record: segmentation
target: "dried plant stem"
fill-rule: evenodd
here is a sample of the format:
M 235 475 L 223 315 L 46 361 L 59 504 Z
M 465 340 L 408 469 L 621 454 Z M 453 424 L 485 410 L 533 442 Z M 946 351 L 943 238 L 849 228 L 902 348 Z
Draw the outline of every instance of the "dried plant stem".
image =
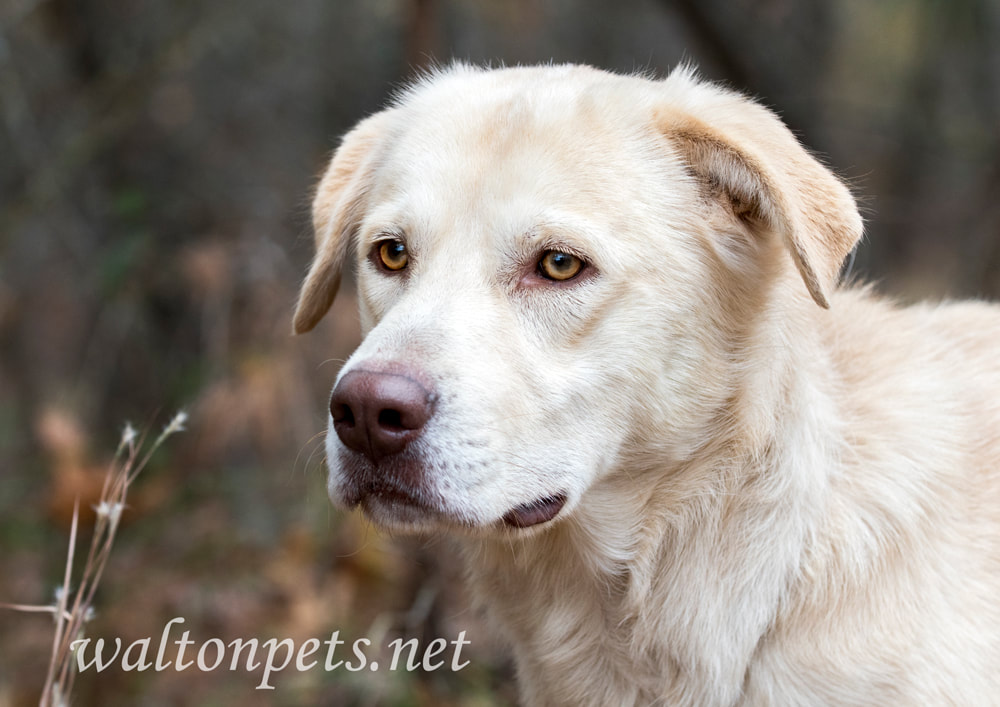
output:
M 79 517 L 79 498 L 74 502 L 74 509 L 71 526 L 69 544 L 62 588 L 57 598 L 56 627 L 47 675 L 40 703 L 42 705 L 48 705 L 54 702 L 52 698 L 55 687 L 56 672 L 59 667 L 57 657 L 61 655 L 61 647 L 64 642 L 66 625 L 73 626 L 75 616 L 70 615 L 68 622 L 65 616 L 75 549 Z M 63 700 L 54 700 L 57 704 Z
M 52 613 L 56 623 L 48 670 L 39 703 L 39 707 L 62 707 L 68 703 L 75 676 L 72 643 L 83 635 L 84 625 L 91 617 L 94 597 L 111 553 L 121 514 L 125 508 L 129 487 L 149 461 L 156 450 L 170 435 L 183 430 L 187 417 L 185 413 L 179 412 L 143 454 L 144 438 L 136 440 L 138 436 L 132 425 L 126 425 L 120 444 L 106 474 L 99 502 L 95 508 L 96 519 L 86 560 L 78 586 L 70 601 L 72 576 L 79 522 L 79 500 L 75 503 L 70 532 L 69 543 L 62 586 L 57 590 L 55 605 L 32 605 L 0 603 L 0 607 L 19 611 Z

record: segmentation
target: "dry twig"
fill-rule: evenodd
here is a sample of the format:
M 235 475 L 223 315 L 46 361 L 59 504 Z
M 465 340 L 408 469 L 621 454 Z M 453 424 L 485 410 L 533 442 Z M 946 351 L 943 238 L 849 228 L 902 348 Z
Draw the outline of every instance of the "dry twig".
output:
M 48 670 L 39 704 L 40 707 L 62 707 L 67 704 L 75 676 L 73 642 L 82 637 L 85 624 L 92 618 L 94 596 L 111 552 L 121 515 L 125 507 L 129 488 L 159 446 L 171 435 L 182 430 L 187 419 L 186 413 L 179 412 L 144 452 L 144 441 L 130 424 L 126 425 L 116 454 L 109 466 L 98 505 L 94 509 L 97 516 L 86 561 L 76 591 L 72 591 L 71 584 L 79 517 L 79 500 L 74 507 L 63 584 L 57 589 L 54 605 L 31 605 L 0 603 L 0 608 L 26 612 L 43 612 L 53 614 L 56 625 Z

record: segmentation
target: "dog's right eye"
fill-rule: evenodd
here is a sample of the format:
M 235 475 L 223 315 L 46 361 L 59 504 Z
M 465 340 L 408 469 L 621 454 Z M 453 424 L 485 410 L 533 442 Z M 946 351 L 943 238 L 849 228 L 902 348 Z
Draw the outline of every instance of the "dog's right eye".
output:
M 405 269 L 408 263 L 408 253 L 405 244 L 398 240 L 393 239 L 381 242 L 377 246 L 377 254 L 378 262 L 381 266 L 390 271 L 399 271 Z
M 584 262 L 575 256 L 561 251 L 547 251 L 538 262 L 538 271 L 544 278 L 555 281 L 565 281 L 577 276 L 584 268 Z

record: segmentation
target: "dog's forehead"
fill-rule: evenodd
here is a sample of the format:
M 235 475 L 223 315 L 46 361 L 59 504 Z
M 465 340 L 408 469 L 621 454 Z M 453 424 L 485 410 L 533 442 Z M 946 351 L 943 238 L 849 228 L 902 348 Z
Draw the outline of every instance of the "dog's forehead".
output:
M 456 225 L 480 229 L 486 220 L 493 230 L 509 234 L 534 227 L 556 208 L 584 218 L 615 213 L 626 192 L 636 193 L 635 183 L 650 176 L 641 172 L 653 166 L 635 159 L 637 152 L 648 152 L 649 131 L 642 107 L 644 80 L 610 75 L 593 69 L 553 67 L 488 72 L 456 70 L 429 80 L 403 95 L 397 104 L 396 125 L 374 181 L 375 202 L 424 224 L 414 230 L 436 231 Z
M 529 155 L 539 162 L 564 162 L 601 156 L 612 159 L 615 152 L 605 149 L 622 140 L 634 126 L 636 111 L 622 111 L 620 97 L 633 85 L 622 77 L 613 77 L 597 71 L 544 69 L 519 69 L 493 72 L 452 72 L 414 89 L 399 104 L 402 125 L 398 142 L 411 153 L 432 152 L 446 157 L 449 165 L 496 164 L 509 157 Z

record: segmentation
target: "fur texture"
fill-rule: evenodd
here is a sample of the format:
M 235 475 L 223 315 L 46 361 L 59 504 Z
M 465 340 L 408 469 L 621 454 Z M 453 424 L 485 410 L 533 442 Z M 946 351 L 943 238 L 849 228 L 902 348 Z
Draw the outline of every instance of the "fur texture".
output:
M 1000 309 L 980 302 L 900 308 L 863 289 L 838 288 L 839 265 L 861 235 L 861 221 L 849 190 L 801 147 L 773 113 L 740 95 L 700 81 L 685 68 L 660 81 L 572 66 L 485 70 L 458 65 L 426 77 L 344 137 L 313 203 L 318 253 L 302 290 L 294 328 L 308 332 L 329 308 L 351 247 L 356 257 L 364 341 L 341 371 L 406 368 L 435 394 L 434 416 L 399 457 L 374 463 L 340 443 L 332 422 L 327 440 L 331 496 L 337 503 L 358 498 L 373 521 L 395 530 L 451 534 L 462 547 L 475 595 L 513 649 L 525 705 L 779 705 L 996 704 L 1000 686 Z M 579 276 L 559 283 L 539 276 L 538 259 L 552 250 L 570 254 L 587 264 Z M 522 529 L 504 521 L 507 513 L 561 494 L 566 502 L 553 519 Z M 405 244 L 410 262 L 399 273 L 381 270 L 373 255 L 386 239 Z M 406 489 L 403 496 L 364 495 L 356 479 L 381 476 Z

